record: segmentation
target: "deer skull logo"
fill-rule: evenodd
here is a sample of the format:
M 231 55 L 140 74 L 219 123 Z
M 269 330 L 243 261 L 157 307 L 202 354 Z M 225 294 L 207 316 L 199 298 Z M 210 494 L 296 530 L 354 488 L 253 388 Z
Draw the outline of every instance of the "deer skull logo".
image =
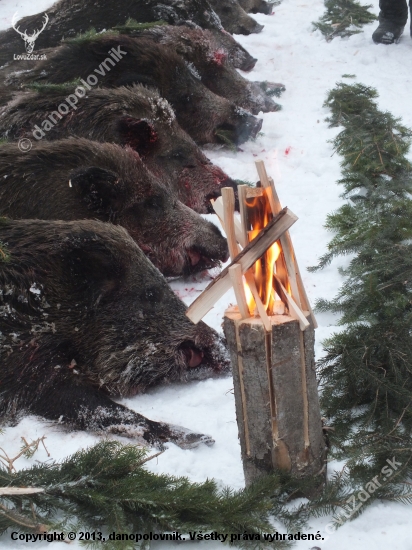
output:
M 24 41 L 25 45 L 26 52 L 30 54 L 33 52 L 36 40 L 40 34 L 46 26 L 49 20 L 48 14 L 44 14 L 44 20 L 42 28 L 39 30 L 34 31 L 31 35 L 27 35 L 27 29 L 23 32 L 20 31 L 18 26 L 16 29 L 17 15 L 18 12 L 16 12 L 13 17 L 12 22 L 12 26 L 15 31 L 20 34 Z

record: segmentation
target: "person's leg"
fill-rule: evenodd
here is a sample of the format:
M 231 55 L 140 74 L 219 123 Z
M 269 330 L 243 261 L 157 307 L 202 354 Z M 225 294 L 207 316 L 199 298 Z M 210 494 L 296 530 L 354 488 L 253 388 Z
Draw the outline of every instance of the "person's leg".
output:
M 406 23 L 408 18 L 408 11 L 407 0 L 380 0 L 379 6 L 380 8 L 379 21 L 379 25 L 373 34 L 372 37 L 375 43 L 391 44 L 398 41 L 403 32 Z
M 409 4 L 410 12 L 410 33 L 412 39 L 412 0 L 410 0 Z

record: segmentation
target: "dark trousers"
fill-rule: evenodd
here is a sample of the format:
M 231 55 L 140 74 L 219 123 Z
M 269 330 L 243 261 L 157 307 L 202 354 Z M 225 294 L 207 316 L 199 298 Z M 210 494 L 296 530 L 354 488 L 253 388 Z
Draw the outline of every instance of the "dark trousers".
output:
M 408 17 L 408 11 L 407 0 L 380 0 L 379 5 L 380 9 L 379 20 L 380 22 L 388 20 L 398 25 L 404 26 L 406 24 Z M 410 0 L 411 4 L 412 6 L 412 0 Z

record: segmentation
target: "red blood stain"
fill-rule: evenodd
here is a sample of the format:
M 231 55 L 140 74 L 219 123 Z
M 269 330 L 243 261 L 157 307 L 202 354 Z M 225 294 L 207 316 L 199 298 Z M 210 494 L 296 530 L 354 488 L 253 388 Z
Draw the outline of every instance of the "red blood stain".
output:
M 255 157 L 259 156 L 257 154 L 253 153 L 253 156 Z
M 212 61 L 216 64 L 220 66 L 223 62 L 227 56 L 226 57 L 226 53 L 222 50 L 218 50 L 213 53 L 213 57 Z
M 288 155 L 289 154 L 291 150 L 291 146 L 288 146 L 285 150 L 285 155 Z
M 227 176 L 218 166 L 212 165 L 208 165 L 204 168 L 212 175 L 214 184 L 219 186 L 224 182 L 227 180 Z

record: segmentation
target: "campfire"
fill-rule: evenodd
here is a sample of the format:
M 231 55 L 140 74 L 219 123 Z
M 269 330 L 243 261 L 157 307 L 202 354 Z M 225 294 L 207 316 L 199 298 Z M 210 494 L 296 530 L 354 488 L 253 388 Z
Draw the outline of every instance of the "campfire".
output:
M 288 209 L 282 209 L 272 178 L 268 178 L 263 161 L 259 160 L 256 165 L 260 179 L 258 187 L 254 188 L 244 185 L 238 187 L 240 211 L 240 220 L 234 217 L 234 194 L 232 188 L 222 188 L 222 197 L 212 202 L 215 211 L 219 218 L 226 233 L 232 262 L 206 289 L 190 307 L 186 315 L 196 323 L 212 308 L 214 304 L 229 288 L 233 286 L 241 318 L 260 317 L 266 330 L 271 331 L 271 315 L 288 314 L 299 322 L 301 330 L 305 330 L 311 322 L 315 329 L 317 325 L 305 291 L 288 229 L 298 218 Z
M 298 219 L 289 208 L 282 208 L 273 181 L 267 174 L 263 161 L 257 161 L 256 165 L 260 181 L 255 189 L 245 185 L 238 186 L 240 217 L 234 217 L 235 196 L 232 188 L 223 188 L 221 197 L 213 202 L 213 207 L 222 224 L 227 236 L 231 262 L 190 306 L 186 315 L 196 324 L 232 286 L 238 303 L 225 311 L 223 326 L 232 362 L 236 411 L 246 484 L 277 468 L 301 477 L 319 474 L 319 485 L 323 484 L 326 472 L 325 452 L 314 364 L 314 330 L 317 326 L 303 283 L 288 230 Z

